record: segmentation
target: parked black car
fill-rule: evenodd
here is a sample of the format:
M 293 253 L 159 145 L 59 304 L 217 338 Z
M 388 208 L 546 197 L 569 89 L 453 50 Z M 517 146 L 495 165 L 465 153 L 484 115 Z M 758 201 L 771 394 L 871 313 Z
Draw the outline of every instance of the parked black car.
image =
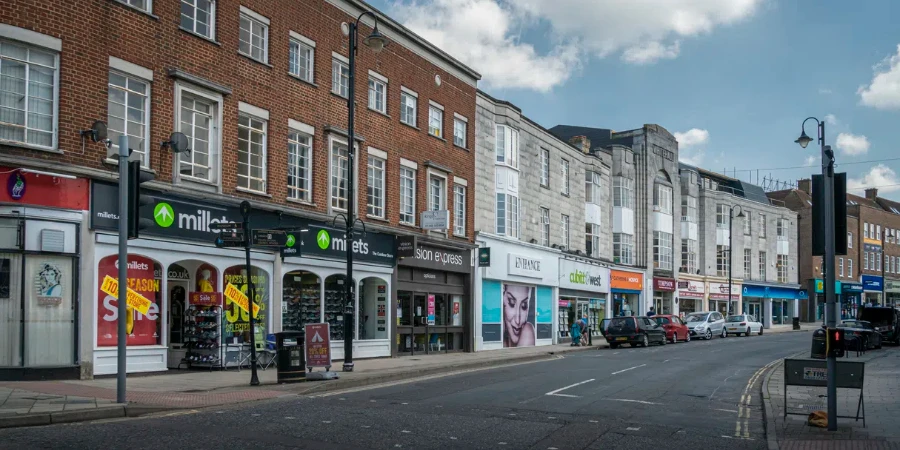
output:
M 864 307 L 859 310 L 857 319 L 869 322 L 877 331 L 881 333 L 883 340 L 895 344 L 900 344 L 900 310 L 889 307 Z
M 661 345 L 666 345 L 666 334 L 664 328 L 660 326 L 654 321 L 644 316 L 628 316 L 624 317 L 617 317 L 610 319 L 606 327 L 605 337 L 609 344 L 610 348 L 615 349 L 621 344 L 627 343 L 634 347 L 642 346 L 646 347 L 653 343 L 657 343 Z
M 843 320 L 838 326 L 838 328 L 844 330 L 846 340 L 850 335 L 860 339 L 865 349 L 878 349 L 882 348 L 883 336 L 870 322 L 859 320 Z

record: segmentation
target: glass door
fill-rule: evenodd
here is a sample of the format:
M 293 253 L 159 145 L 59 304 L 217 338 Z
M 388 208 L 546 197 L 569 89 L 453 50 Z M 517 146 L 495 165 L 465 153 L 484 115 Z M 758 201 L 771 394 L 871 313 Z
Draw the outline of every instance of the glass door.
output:
M 22 255 L 14 253 L 0 253 L 0 367 L 9 366 L 22 366 L 21 354 L 22 346 L 21 336 L 22 332 L 22 288 L 21 284 L 22 278 Z
M 398 355 L 412 355 L 414 348 L 413 341 L 413 325 L 415 320 L 412 293 L 407 291 L 398 291 L 398 304 L 396 317 L 397 325 L 397 335 L 396 339 Z

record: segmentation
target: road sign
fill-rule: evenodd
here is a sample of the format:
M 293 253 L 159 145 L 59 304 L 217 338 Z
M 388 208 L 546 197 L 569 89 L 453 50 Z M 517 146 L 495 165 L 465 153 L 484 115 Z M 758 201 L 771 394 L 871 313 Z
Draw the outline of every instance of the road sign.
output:
M 227 247 L 241 247 L 245 246 L 245 235 L 243 231 L 230 231 L 232 232 L 223 231 L 215 240 L 215 245 L 220 248 Z
M 252 235 L 251 242 L 253 246 L 285 247 L 288 240 L 286 232 L 281 230 L 252 230 Z
M 320 367 L 331 368 L 330 337 L 330 323 L 319 323 L 317 324 L 305 324 L 305 331 L 306 362 L 307 368 Z
M 208 226 L 210 230 L 241 230 L 243 224 L 235 222 L 220 222 L 218 223 L 210 223 Z

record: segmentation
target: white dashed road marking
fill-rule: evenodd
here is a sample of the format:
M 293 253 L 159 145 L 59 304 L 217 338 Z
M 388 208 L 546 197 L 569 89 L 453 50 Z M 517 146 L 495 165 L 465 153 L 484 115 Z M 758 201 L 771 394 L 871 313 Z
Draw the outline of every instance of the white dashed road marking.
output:
M 638 368 L 646 366 L 646 364 L 641 364 L 643 365 L 640 365 L 632 367 L 618 371 L 611 373 L 611 375 L 614 375 L 632 370 Z
M 594 381 L 596 379 L 590 379 L 577 383 L 558 389 L 549 392 L 544 395 L 551 396 L 555 396 L 566 397 L 577 398 L 578 396 L 567 394 L 559 394 L 559 392 L 578 386 L 584 384 Z

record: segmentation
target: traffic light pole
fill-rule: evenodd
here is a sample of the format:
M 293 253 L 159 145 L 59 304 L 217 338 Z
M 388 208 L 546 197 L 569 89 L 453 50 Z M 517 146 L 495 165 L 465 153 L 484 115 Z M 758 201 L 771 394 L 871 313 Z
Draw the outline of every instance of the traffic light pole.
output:
M 126 357 L 127 339 L 127 279 L 127 257 L 129 214 L 128 202 L 129 148 L 127 135 L 121 135 L 118 142 L 119 196 L 118 271 L 117 330 L 117 403 L 126 404 L 126 379 L 127 361 Z
M 824 195 L 820 198 L 824 198 L 824 227 L 825 255 L 823 261 L 825 267 L 824 280 L 824 286 L 826 305 L 826 325 L 830 333 L 837 325 L 836 315 L 838 310 L 835 289 L 835 250 L 834 185 L 834 159 L 831 147 L 824 144 L 824 122 L 819 122 L 819 141 L 821 145 L 821 155 Z M 829 431 L 837 431 L 837 425 L 836 356 L 834 351 L 829 351 L 826 356 L 827 384 L 827 426 Z
M 253 312 L 255 303 L 255 287 L 252 278 L 251 251 L 251 237 L 250 220 L 251 206 L 248 201 L 241 202 L 241 212 L 243 217 L 243 221 L 245 256 L 247 291 L 249 298 L 248 306 L 250 334 L 250 344 L 251 386 L 258 386 L 260 383 L 257 370 L 256 336 L 256 325 Z

